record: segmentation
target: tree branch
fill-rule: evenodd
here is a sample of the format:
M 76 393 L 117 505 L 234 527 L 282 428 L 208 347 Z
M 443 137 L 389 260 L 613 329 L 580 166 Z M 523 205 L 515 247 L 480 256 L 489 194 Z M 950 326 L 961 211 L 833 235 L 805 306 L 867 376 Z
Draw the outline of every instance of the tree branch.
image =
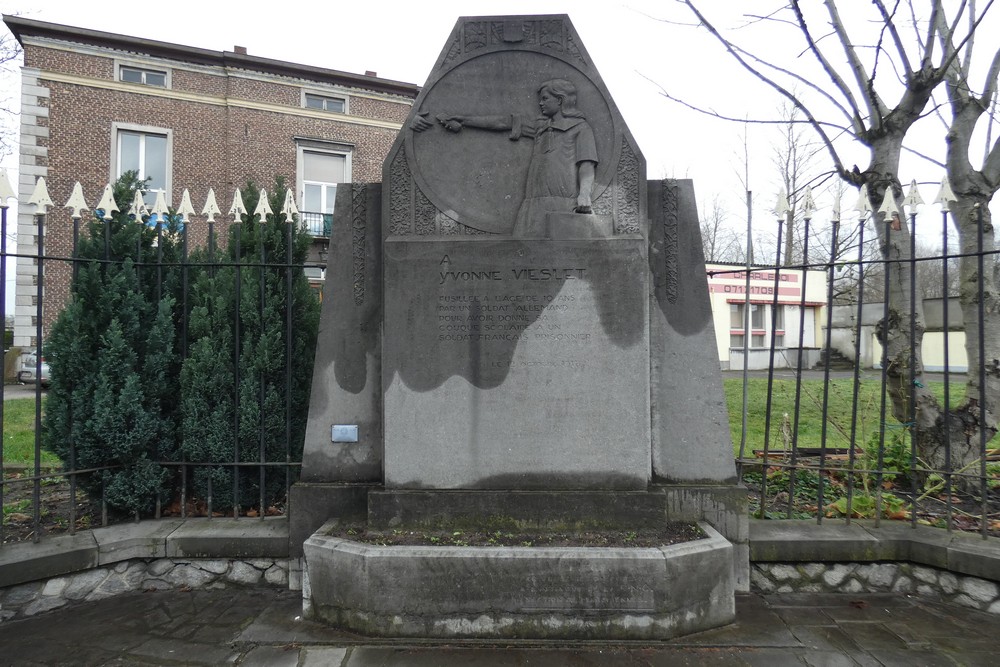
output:
M 827 75 L 845 98 L 850 106 L 853 113 L 853 123 L 856 135 L 860 137 L 866 130 L 860 109 L 849 87 L 829 62 L 819 48 L 818 43 L 813 37 L 806 23 L 798 3 L 793 1 L 792 6 L 796 14 L 800 29 L 805 37 L 810 51 L 820 64 Z
M 902 62 L 906 72 L 906 81 L 909 82 L 913 69 L 910 64 L 902 41 L 894 23 L 894 16 L 899 4 L 897 0 L 896 6 L 891 15 L 887 10 L 886 6 L 882 0 L 872 0 L 882 16 L 884 25 L 882 29 L 888 31 L 895 45 L 898 54 Z
M 877 123 L 880 127 L 883 120 L 888 111 L 871 84 L 871 79 L 852 44 L 851 40 L 841 19 L 834 0 L 823 0 L 829 14 L 833 29 L 837 35 L 860 90 L 863 94 L 869 113 L 869 119 L 873 126 Z M 792 5 L 800 12 L 797 0 Z
M 757 78 L 774 89 L 786 98 L 804 114 L 825 145 L 838 172 L 847 179 L 849 173 L 845 168 L 830 138 L 825 131 L 822 123 L 818 121 L 808 108 L 790 92 L 775 81 L 752 66 L 734 49 L 732 44 L 726 39 L 721 34 L 693 4 L 691 0 L 683 0 L 684 4 L 696 15 L 701 23 L 745 69 Z

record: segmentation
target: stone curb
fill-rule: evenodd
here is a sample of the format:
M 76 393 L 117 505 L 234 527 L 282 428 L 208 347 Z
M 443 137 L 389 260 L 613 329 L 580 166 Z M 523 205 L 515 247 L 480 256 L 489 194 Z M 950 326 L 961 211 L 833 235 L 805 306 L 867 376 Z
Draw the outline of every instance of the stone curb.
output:
M 835 563 L 909 562 L 992 581 L 1000 581 L 1000 539 L 964 533 L 948 532 L 934 527 L 883 521 L 877 529 L 873 521 L 855 521 L 848 525 L 837 523 L 816 524 L 810 521 L 780 520 L 750 520 L 750 559 L 752 563 Z
M 25 543 L 6 545 L 0 548 L 0 589 L 27 582 L 46 579 L 135 559 L 182 558 L 242 559 L 249 558 L 288 559 L 288 517 L 269 517 L 264 519 L 165 519 L 118 525 L 50 538 L 38 543 Z

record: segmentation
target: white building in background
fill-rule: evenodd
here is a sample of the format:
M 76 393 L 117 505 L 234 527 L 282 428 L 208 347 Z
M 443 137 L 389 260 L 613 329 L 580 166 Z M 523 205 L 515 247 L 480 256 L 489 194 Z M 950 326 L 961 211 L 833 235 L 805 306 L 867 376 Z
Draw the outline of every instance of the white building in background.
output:
M 744 347 L 749 336 L 749 345 L 747 367 L 751 369 L 767 369 L 770 363 L 772 338 L 774 343 L 774 366 L 778 368 L 795 368 L 800 351 L 804 355 L 802 367 L 809 368 L 819 361 L 826 315 L 827 273 L 821 270 L 755 268 L 750 271 L 748 304 L 746 267 L 741 265 L 708 263 L 706 267 L 721 369 L 737 370 L 744 367 Z M 746 310 L 749 306 L 749 332 L 746 328 Z

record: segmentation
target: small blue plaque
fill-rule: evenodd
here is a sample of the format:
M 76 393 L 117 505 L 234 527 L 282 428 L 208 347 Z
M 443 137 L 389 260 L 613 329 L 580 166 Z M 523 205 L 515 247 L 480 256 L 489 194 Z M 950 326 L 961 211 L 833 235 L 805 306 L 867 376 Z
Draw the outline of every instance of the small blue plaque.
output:
M 358 443 L 358 425 L 339 425 L 335 424 L 332 427 L 331 441 L 337 443 Z

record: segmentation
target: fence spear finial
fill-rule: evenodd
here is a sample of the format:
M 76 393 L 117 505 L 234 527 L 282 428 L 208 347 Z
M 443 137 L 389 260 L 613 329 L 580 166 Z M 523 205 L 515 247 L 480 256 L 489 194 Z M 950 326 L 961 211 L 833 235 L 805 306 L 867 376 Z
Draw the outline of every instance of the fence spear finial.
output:
M 81 218 L 80 210 L 89 210 L 84 197 L 81 184 L 78 180 L 74 185 L 70 196 L 64 208 L 71 208 L 71 218 L 78 220 Z
M 292 191 L 289 187 L 286 192 L 282 213 L 286 216 L 286 223 L 293 223 L 293 216 L 299 215 L 299 211 L 295 203 Z
M 950 211 L 950 204 L 958 201 L 951 187 L 947 174 L 942 179 L 939 191 L 935 200 L 935 203 L 940 203 L 942 211 Z
M 909 211 L 911 215 L 916 215 L 916 207 L 925 203 L 922 198 L 917 187 L 917 183 L 915 179 L 913 179 L 906 196 L 903 201 L 904 207 L 909 207 Z
M 806 186 L 800 206 L 804 219 L 811 219 L 813 213 L 816 209 L 811 186 Z
M 228 212 L 234 216 L 234 222 L 240 222 L 240 217 L 247 213 L 241 194 L 238 188 L 237 188 L 234 193 L 232 204 Z
M 12 187 L 7 172 L 5 168 L 0 168 L 0 208 L 8 208 L 9 206 L 8 199 L 13 198 L 17 196 Z
M 182 199 L 177 211 L 180 216 L 182 221 L 185 223 L 189 222 L 191 217 L 196 213 L 192 205 L 189 191 L 185 188 L 182 193 Z
M 271 215 L 274 213 L 270 207 L 266 190 L 260 189 L 258 202 L 253 215 L 260 215 L 260 222 L 266 222 L 266 215 Z
M 149 215 L 149 211 L 145 204 L 142 191 L 137 189 L 131 206 L 129 212 L 137 221 L 141 222 L 143 217 Z
M 780 221 L 785 220 L 787 213 L 791 210 L 785 190 L 782 188 L 778 196 L 774 211 L 775 214 Z
M 95 210 L 103 211 L 103 218 L 106 222 L 111 220 L 114 212 L 120 212 L 113 195 L 113 189 L 111 184 L 106 184 L 102 197 Z
M 869 199 L 868 194 L 867 184 L 862 184 L 862 185 L 859 191 L 859 197 L 854 209 L 858 212 L 860 219 L 865 219 L 872 210 Z
M 159 188 L 156 192 L 156 196 L 151 213 L 157 216 L 157 221 L 165 221 L 166 217 L 169 212 L 165 199 L 165 191 Z
M 208 192 L 207 199 L 202 211 L 202 214 L 207 216 L 207 222 L 214 223 L 216 215 L 221 215 L 222 212 L 217 203 L 214 189 L 210 188 Z
M 896 203 L 892 187 L 891 185 L 886 188 L 881 206 L 877 212 L 884 214 L 885 219 L 892 219 L 893 216 L 900 217 L 900 211 Z
M 43 215 L 47 213 L 47 208 L 54 205 L 49 195 L 44 177 L 39 177 L 36 182 L 34 190 L 27 203 L 37 206 L 36 212 Z

